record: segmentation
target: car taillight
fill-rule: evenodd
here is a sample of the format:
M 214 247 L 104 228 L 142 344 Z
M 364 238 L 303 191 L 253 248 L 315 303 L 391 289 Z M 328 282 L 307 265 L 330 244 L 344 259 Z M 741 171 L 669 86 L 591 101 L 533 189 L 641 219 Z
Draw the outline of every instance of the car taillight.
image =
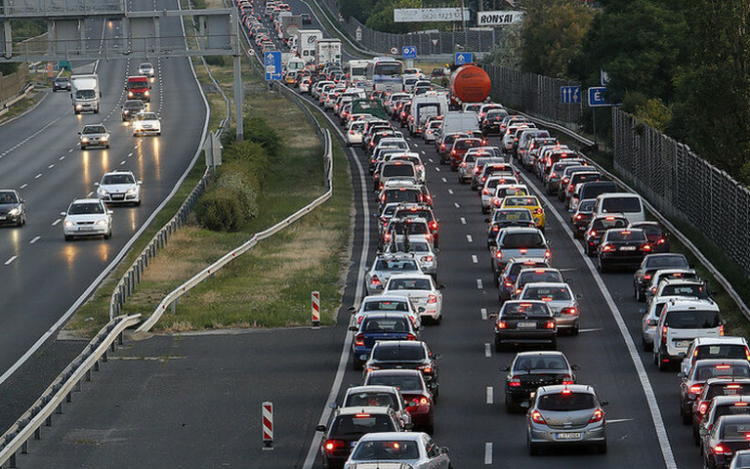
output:
M 362 334 L 358 334 L 355 338 L 355 346 L 358 346 L 363 347 L 365 344 L 364 339 L 364 335 Z
M 373 286 L 381 286 L 382 284 L 382 283 L 376 274 L 371 277 L 370 284 Z
M 494 206 L 499 208 L 501 204 L 501 202 L 499 198 L 495 197 L 492 202 Z
M 582 219 L 582 215 L 581 214 L 577 214 L 574 218 L 576 219 L 574 220 L 580 221 Z
M 702 389 L 702 385 L 698 384 L 696 385 L 694 385 L 690 386 L 689 390 L 689 394 L 696 394 L 700 393 Z
M 613 246 L 608 244 L 606 244 L 600 247 L 603 252 L 611 252 L 617 249 Z
M 712 450 L 715 454 L 732 454 L 732 452 L 731 448 L 725 447 L 720 444 L 713 447 Z
M 436 221 L 432 221 L 428 223 L 429 228 L 432 230 L 437 230 L 439 225 L 438 224 Z
M 545 258 L 550 258 L 551 256 L 551 252 L 548 248 L 545 253 Z
M 592 237 L 596 237 L 597 235 L 596 231 L 595 230 L 591 230 L 589 233 L 589 236 Z
M 661 335 L 662 343 L 662 344 L 666 345 L 667 341 L 667 337 L 668 329 L 666 326 L 663 326 Z
M 538 424 L 542 424 L 546 425 L 546 422 L 543 417 L 540 411 L 533 411 L 531 415 L 531 417 L 532 421 Z
M 440 147 L 441 150 L 445 150 L 446 149 L 446 145 L 445 144 L 441 144 Z
M 724 330 L 724 325 L 722 325 L 724 324 L 720 325 L 719 332 L 720 336 L 724 336 L 725 331 Z
M 526 248 L 520 248 L 519 251 L 520 253 L 525 255 L 526 253 L 527 255 L 528 249 Z
M 574 382 L 572 376 L 568 375 L 566 375 L 563 379 L 561 384 L 564 385 L 570 385 L 574 384 Z
M 509 386 L 512 387 L 520 387 L 521 385 L 521 383 L 520 378 L 513 376 L 509 382 Z
M 326 451 L 326 452 L 331 453 L 339 449 L 342 449 L 346 447 L 346 443 L 342 440 L 332 439 L 330 439 L 325 442 L 324 447 Z
M 484 188 L 486 189 L 483 189 L 482 193 L 485 195 L 489 195 L 490 194 L 490 190 L 488 188 Z
M 504 321 L 498 321 L 497 324 L 497 328 L 500 329 L 505 329 L 508 327 L 508 323 Z M 512 386 L 513 386 L 512 382 L 511 385 Z M 520 386 L 520 383 L 519 384 Z
M 495 255 L 495 258 L 499 260 L 501 260 L 503 256 L 503 255 L 502 251 L 497 251 Z
M 704 415 L 707 409 L 708 405 L 708 403 L 706 402 L 701 402 L 700 406 L 698 407 L 698 411 L 700 415 Z
M 657 244 L 662 245 L 660 244 L 665 244 L 667 240 L 665 239 L 667 238 L 660 238 L 657 242 Z
M 434 259 L 433 256 L 422 256 L 421 259 L 422 262 L 433 262 Z
M 595 423 L 600 421 L 603 419 L 604 413 L 601 409 L 596 409 L 589 422 L 590 423 Z
M 554 329 L 555 327 L 555 322 L 553 321 L 548 321 L 545 325 L 546 328 L 549 329 Z
M 406 340 L 416 340 L 416 336 L 413 334 L 409 333 Z
M 651 252 L 652 250 L 652 248 L 650 244 L 645 244 L 640 247 L 641 251 L 646 252 Z
M 538 208 L 534 210 L 534 214 L 540 215 L 543 214 L 543 210 L 542 208 Z
M 460 166 L 462 168 L 466 168 L 466 163 L 464 162 L 462 162 Z
M 427 303 L 429 304 L 433 304 L 437 303 L 437 296 L 432 294 L 428 296 Z
M 420 367 L 419 366 L 420 371 L 424 373 L 432 373 L 433 371 L 432 367 L 429 365 L 424 365 Z
M 575 307 L 571 307 L 569 308 L 565 308 L 561 310 L 561 314 L 576 315 L 579 313 Z

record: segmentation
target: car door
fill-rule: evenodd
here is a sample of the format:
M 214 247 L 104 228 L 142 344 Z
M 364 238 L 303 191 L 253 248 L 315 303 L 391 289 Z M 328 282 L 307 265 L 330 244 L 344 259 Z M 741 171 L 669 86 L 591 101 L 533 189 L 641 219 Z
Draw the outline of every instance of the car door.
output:
M 428 469 L 449 469 L 449 459 L 447 454 L 442 454 L 439 447 L 435 443 L 429 435 L 424 435 L 422 443 L 426 453 L 426 459 L 424 464 L 418 467 Z

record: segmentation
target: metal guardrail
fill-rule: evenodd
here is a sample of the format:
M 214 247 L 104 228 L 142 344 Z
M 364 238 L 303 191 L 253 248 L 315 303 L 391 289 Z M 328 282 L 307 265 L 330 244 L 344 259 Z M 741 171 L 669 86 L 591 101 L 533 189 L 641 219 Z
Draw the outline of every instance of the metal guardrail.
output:
M 201 178 L 171 220 L 155 234 L 151 240 L 121 278 L 113 291 L 110 299 L 109 314 L 110 320 L 121 313 L 122 307 L 140 282 L 143 274 L 150 262 L 165 245 L 171 235 L 184 224 L 195 205 L 207 186 L 211 175 L 208 167 Z M 231 103 L 213 76 L 204 58 L 200 57 L 210 78 L 225 100 L 227 111 L 227 117 L 220 122 L 218 133 L 223 133 L 226 124 L 231 121 Z M 197 152 L 190 167 L 192 167 L 201 151 L 205 140 L 205 128 L 200 144 L 200 148 Z M 198 81 L 192 62 L 189 62 L 194 78 Z M 180 23 L 184 33 L 184 22 Z M 206 123 L 210 115 L 210 107 L 207 116 Z M 180 182 L 184 180 L 184 175 Z
M 743 315 L 750 321 L 750 309 L 745 303 L 740 295 L 726 278 L 687 236 L 682 233 L 646 199 L 642 198 L 644 203 L 647 208 L 661 224 L 667 228 L 681 243 L 687 247 L 690 251 L 706 268 L 714 277 L 738 306 Z M 543 126 L 552 128 L 565 134 L 586 146 L 591 146 L 595 143 L 586 138 L 563 126 L 518 112 L 530 119 L 530 120 Z M 601 166 L 590 158 L 584 157 L 598 170 L 614 181 L 620 186 L 633 193 L 639 193 L 621 179 Z
M 297 221 L 330 199 L 333 193 L 332 179 L 333 175 L 333 161 L 332 142 L 330 131 L 325 130 L 325 152 L 327 189 L 325 193 L 306 206 L 270 228 L 254 235 L 251 239 L 242 245 L 226 254 L 220 259 L 203 270 L 171 292 L 164 298 L 153 313 L 137 330 L 141 332 L 147 332 L 155 325 L 170 305 L 174 305 L 176 300 L 215 273 L 231 261 L 253 248 L 258 242 L 270 237 Z
M 105 363 L 108 359 L 108 351 L 116 351 L 116 342 L 122 345 L 122 334 L 124 330 L 137 324 L 140 320 L 140 314 L 131 316 L 120 316 L 114 319 L 103 328 L 78 357 L 67 366 L 37 400 L 0 439 L 0 468 L 8 461 L 11 468 L 16 468 L 16 456 L 19 451 L 23 454 L 28 453 L 28 440 L 33 437 L 37 440 L 41 439 L 41 425 L 51 426 L 52 421 L 52 413 L 61 413 L 63 401 L 71 402 L 73 390 L 80 390 L 80 383 L 82 379 L 91 380 L 91 370 L 98 371 L 101 358 Z

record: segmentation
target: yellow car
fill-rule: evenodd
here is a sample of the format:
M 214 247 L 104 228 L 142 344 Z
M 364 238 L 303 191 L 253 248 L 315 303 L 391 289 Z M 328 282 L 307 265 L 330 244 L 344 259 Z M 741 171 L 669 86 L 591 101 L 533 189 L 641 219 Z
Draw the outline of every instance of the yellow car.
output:
M 502 201 L 500 208 L 526 208 L 530 210 L 537 228 L 543 231 L 545 228 L 546 218 L 544 209 L 536 196 L 527 195 L 515 196 L 506 196 Z

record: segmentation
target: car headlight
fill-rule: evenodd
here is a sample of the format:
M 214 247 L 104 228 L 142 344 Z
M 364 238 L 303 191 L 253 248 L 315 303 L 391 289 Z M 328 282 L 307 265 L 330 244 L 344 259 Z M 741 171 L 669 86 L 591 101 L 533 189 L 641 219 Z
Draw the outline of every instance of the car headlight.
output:
M 129 91 L 128 94 L 129 97 L 133 97 L 133 92 L 131 91 Z
M 66 227 L 74 227 L 75 225 L 75 223 L 74 222 L 69 220 L 65 220 L 64 225 Z
M 96 221 L 96 225 L 102 226 L 107 225 L 107 220 L 105 219 L 100 219 Z
M 105 136 L 100 137 L 100 141 L 103 142 L 109 141 L 108 140 L 108 136 L 105 135 Z
M 147 96 L 149 96 L 150 92 L 149 91 L 145 91 L 144 95 Z
M 77 104 L 76 107 L 77 110 L 81 110 L 82 109 L 82 105 L 81 104 Z
M 105 189 L 100 187 L 97 191 L 97 193 L 101 196 L 105 196 L 109 194 L 109 192 Z
M 82 143 L 88 143 L 89 141 L 88 137 L 82 137 L 81 140 Z
M 15 216 L 20 214 L 20 208 L 16 207 L 14 208 L 13 208 L 9 211 L 9 215 L 11 216 Z
M 134 188 L 128 188 L 126 192 L 127 195 L 134 195 L 136 193 L 136 189 Z

